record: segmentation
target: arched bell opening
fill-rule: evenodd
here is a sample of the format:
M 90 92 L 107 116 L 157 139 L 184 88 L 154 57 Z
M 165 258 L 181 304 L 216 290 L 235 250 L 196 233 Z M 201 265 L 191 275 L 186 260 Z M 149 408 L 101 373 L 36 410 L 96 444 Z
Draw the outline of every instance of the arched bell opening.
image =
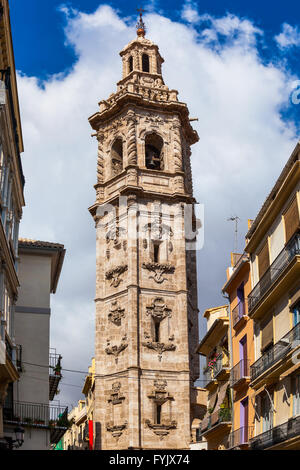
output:
M 145 72 L 149 72 L 150 70 L 150 66 L 149 55 L 144 53 L 142 56 L 142 71 Z
M 145 158 L 146 168 L 150 169 L 161 170 L 163 169 L 163 140 L 158 134 L 153 133 L 147 135 L 145 139 Z
M 117 138 L 112 146 L 111 153 L 111 160 L 112 174 L 115 175 L 121 172 L 123 168 L 123 143 L 122 138 Z
M 132 72 L 133 70 L 133 58 L 131 55 L 128 60 L 128 73 Z

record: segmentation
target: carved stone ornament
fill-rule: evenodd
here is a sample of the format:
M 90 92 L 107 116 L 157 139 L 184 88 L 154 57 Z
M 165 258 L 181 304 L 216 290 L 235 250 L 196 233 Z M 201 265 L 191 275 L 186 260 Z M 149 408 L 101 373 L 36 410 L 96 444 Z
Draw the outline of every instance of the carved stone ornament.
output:
M 123 274 L 128 268 L 128 266 L 126 265 L 120 265 L 106 272 L 105 275 L 106 279 L 111 281 L 110 285 L 117 288 L 122 281 L 122 279 L 120 279 L 121 274 Z
M 149 428 L 153 430 L 154 434 L 155 434 L 162 440 L 168 435 L 171 429 L 176 429 L 177 427 L 177 421 L 173 420 L 169 422 L 168 421 L 163 424 L 157 424 L 151 423 L 151 421 L 146 419 L 145 423 Z
M 144 232 L 150 231 L 151 237 L 152 239 L 156 240 L 160 240 L 163 238 L 168 238 L 173 237 L 173 231 L 171 227 L 165 224 L 161 223 L 161 222 L 158 217 L 152 222 L 148 223 L 143 227 Z
M 122 240 L 121 242 L 120 238 L 125 238 L 121 236 L 124 235 L 126 231 L 126 229 L 122 227 L 119 226 L 114 228 L 110 229 L 106 235 L 106 243 L 109 245 L 112 240 L 113 244 L 113 247 L 116 249 L 120 249 L 122 246 Z M 124 249 L 124 244 L 123 247 Z
M 107 347 L 105 350 L 106 354 L 115 356 L 115 362 L 118 363 L 118 357 L 120 353 L 128 347 L 128 343 L 124 341 L 128 340 L 127 339 L 127 335 L 125 335 L 122 339 L 120 344 L 111 346 L 110 344 L 110 340 L 108 338 L 107 343 Z
M 153 301 L 151 306 L 146 306 L 146 311 L 147 315 L 151 315 L 155 320 L 161 321 L 165 318 L 167 317 L 171 317 L 171 314 L 172 310 L 167 307 L 165 303 L 163 298 L 158 297 L 153 300 Z
M 149 279 L 153 279 L 156 282 L 160 284 L 164 282 L 168 278 L 164 277 L 164 274 L 170 274 L 174 273 L 175 269 L 175 267 L 168 263 L 167 264 L 163 264 L 151 262 L 145 263 L 145 261 L 142 265 L 142 268 L 154 273 L 155 274 L 149 276 Z
M 121 319 L 124 318 L 125 314 L 125 310 L 123 307 L 123 309 L 118 305 L 117 301 L 113 301 L 111 305 L 111 308 L 108 315 L 108 319 L 114 324 L 118 326 L 122 325 L 121 324 Z
M 173 351 L 176 349 L 176 345 L 170 342 L 171 343 L 163 343 L 151 341 L 147 341 L 142 343 L 144 347 L 147 347 L 148 349 L 155 350 L 158 354 L 158 358 L 160 362 L 162 357 L 163 352 L 168 351 Z M 174 340 L 174 336 L 171 337 L 173 341 Z
M 106 423 L 106 428 L 108 432 L 112 433 L 112 436 L 117 440 L 119 439 L 123 432 L 127 427 L 128 424 L 126 420 L 123 425 L 115 425 L 111 422 Z
M 113 405 L 114 405 L 122 403 L 123 399 L 124 401 L 125 399 L 124 395 L 123 397 L 120 391 L 121 387 L 121 383 L 120 382 L 116 382 L 112 384 L 112 390 L 110 393 L 110 397 L 107 401 Z

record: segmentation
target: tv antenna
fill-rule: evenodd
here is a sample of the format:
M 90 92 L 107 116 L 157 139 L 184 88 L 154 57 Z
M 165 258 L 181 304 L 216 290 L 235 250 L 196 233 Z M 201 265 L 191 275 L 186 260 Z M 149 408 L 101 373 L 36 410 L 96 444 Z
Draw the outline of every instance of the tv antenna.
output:
M 233 216 L 229 218 L 228 217 L 227 221 L 231 221 L 235 222 L 235 239 L 234 248 L 234 252 L 237 253 L 238 247 L 238 221 L 241 219 L 237 216 Z

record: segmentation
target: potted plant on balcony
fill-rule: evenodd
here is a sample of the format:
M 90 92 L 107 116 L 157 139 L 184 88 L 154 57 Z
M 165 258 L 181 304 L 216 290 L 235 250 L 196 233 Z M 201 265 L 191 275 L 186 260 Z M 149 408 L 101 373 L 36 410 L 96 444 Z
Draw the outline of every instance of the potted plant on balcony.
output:
M 32 424 L 32 420 L 33 421 L 31 417 L 25 417 L 23 421 L 25 423 L 29 425 Z

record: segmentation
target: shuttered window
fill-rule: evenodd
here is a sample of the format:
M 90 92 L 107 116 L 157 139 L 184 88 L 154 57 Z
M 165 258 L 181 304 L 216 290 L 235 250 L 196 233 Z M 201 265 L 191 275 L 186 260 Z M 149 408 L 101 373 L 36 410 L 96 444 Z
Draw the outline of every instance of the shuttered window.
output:
M 268 347 L 273 344 L 273 315 L 270 315 L 268 318 L 261 323 L 261 351 L 263 351 Z
M 294 198 L 293 202 L 291 204 L 287 210 L 284 214 L 285 232 L 286 238 L 286 242 L 288 242 L 290 238 L 291 238 L 300 226 L 299 213 L 297 198 Z
M 259 278 L 261 278 L 267 270 L 268 269 L 270 264 L 269 260 L 269 256 L 268 239 L 260 252 L 259 251 L 258 258 L 258 262 Z

